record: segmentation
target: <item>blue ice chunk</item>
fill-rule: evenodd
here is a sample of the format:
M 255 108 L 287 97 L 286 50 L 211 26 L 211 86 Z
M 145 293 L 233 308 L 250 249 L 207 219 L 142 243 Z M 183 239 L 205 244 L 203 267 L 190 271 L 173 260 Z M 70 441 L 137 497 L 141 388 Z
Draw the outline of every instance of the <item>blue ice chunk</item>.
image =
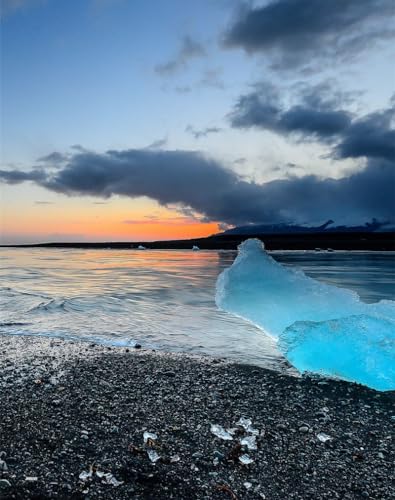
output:
M 217 282 L 216 303 L 221 309 L 241 317 L 251 322 L 276 339 L 281 338 L 280 346 L 293 364 L 302 370 L 314 371 L 357 381 L 376 388 L 383 384 L 379 381 L 374 383 L 375 377 L 381 379 L 387 377 L 386 387 L 393 385 L 387 362 L 394 354 L 393 340 L 395 331 L 395 302 L 387 300 L 371 304 L 363 303 L 355 292 L 318 281 L 307 276 L 300 270 L 283 266 L 272 258 L 265 252 L 263 244 L 258 239 L 250 239 L 239 245 L 239 253 L 233 264 L 220 275 Z M 348 373 L 345 368 L 348 363 L 356 363 L 356 358 L 365 368 Z M 308 350 L 314 351 L 315 361 L 307 367 L 299 360 L 310 359 Z M 372 366 L 372 377 L 366 375 L 369 371 Z M 359 331 L 361 325 L 367 325 L 363 331 Z M 336 335 L 330 334 L 335 327 Z M 349 317 L 362 317 L 357 320 Z M 388 341 L 383 348 L 384 339 Z
M 280 336 L 279 347 L 291 363 L 301 372 L 311 372 L 343 379 L 360 383 L 380 391 L 391 390 L 395 389 L 395 322 L 387 319 L 362 315 L 321 322 L 307 322 L 299 321 L 287 328 Z

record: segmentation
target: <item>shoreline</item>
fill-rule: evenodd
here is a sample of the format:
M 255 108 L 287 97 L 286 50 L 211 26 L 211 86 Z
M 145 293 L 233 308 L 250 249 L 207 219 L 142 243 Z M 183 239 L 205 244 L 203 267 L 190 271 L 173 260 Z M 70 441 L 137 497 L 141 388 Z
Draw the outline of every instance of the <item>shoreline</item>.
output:
M 392 436 L 395 417 L 395 392 L 381 393 L 356 384 L 320 378 L 296 377 L 262 368 L 221 359 L 105 346 L 57 339 L 0 335 L 0 388 L 2 407 L 0 414 L 0 499 L 55 498 L 217 499 L 356 499 L 360 498 L 385 499 L 395 496 L 393 465 L 395 454 Z M 215 436 L 210 429 L 213 424 L 232 431 L 227 441 Z M 252 429 L 247 430 L 237 423 L 241 417 L 252 419 Z M 240 445 L 240 439 L 250 436 L 257 450 Z M 156 434 L 156 438 L 143 444 L 144 431 Z M 151 462 L 148 453 L 154 451 L 161 457 L 155 463 Z M 244 465 L 239 459 L 246 453 L 253 462 Z
M 145 241 L 138 241 L 76 242 L 48 242 L 28 244 L 6 245 L 0 245 L 0 247 L 18 248 L 56 248 L 101 249 L 137 249 L 140 245 L 150 250 L 159 249 L 174 250 L 178 249 L 191 250 L 194 245 L 203 250 L 237 250 L 238 245 L 250 238 L 257 238 L 264 242 L 266 250 L 314 250 L 318 247 L 323 250 L 328 249 L 332 250 L 349 251 L 357 250 L 364 251 L 395 251 L 395 232 L 373 232 L 369 231 L 347 232 L 328 232 L 310 232 L 306 233 L 300 232 L 284 234 L 280 233 L 226 234 L 221 234 L 205 237 L 181 240 Z

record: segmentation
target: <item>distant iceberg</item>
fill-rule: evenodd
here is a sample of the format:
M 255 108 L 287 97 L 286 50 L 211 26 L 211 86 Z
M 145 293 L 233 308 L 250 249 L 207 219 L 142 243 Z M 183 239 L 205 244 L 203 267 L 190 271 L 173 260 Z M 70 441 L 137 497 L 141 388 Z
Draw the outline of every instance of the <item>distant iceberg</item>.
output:
M 250 239 L 239 245 L 239 253 L 232 266 L 220 275 L 217 282 L 216 303 L 222 309 L 248 320 L 279 341 L 279 348 L 293 365 L 302 372 L 309 371 L 358 382 L 379 390 L 390 390 L 395 388 L 395 302 L 386 300 L 371 304 L 363 303 L 355 292 L 323 283 L 308 277 L 300 270 L 286 267 L 278 263 L 265 252 L 263 244 L 258 239 Z

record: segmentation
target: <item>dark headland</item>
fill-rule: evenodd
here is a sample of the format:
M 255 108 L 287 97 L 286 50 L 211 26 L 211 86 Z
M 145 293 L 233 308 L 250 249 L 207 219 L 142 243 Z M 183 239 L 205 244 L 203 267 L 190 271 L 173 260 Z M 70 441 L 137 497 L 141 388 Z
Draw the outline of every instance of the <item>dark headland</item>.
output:
M 251 499 L 284 500 L 358 499 L 387 500 L 395 497 L 393 464 L 395 459 L 393 429 L 395 416 L 394 393 L 380 393 L 355 384 L 325 379 L 300 378 L 256 367 L 231 363 L 222 360 L 121 348 L 108 348 L 86 343 L 69 342 L 45 338 L 0 336 L 0 496 L 1 500 L 22 499 L 160 499 L 238 500 Z M 232 439 L 224 440 L 212 433 L 213 424 L 229 430 Z M 242 417 L 253 422 L 245 430 L 239 421 Z M 239 441 L 249 436 L 252 449 Z M 153 434 L 144 442 L 144 431 Z
M 231 234 L 223 233 L 203 238 L 163 241 L 143 242 L 145 241 L 121 242 L 60 242 L 20 245 L 0 245 L 5 246 L 22 247 L 71 248 L 100 249 L 108 248 L 119 249 L 137 248 L 140 244 L 148 249 L 190 249 L 195 245 L 202 249 L 211 249 L 236 250 L 240 243 L 250 237 L 262 239 L 267 250 L 308 250 L 321 249 L 373 251 L 395 251 L 395 232 L 315 232 L 283 234 L 279 233 L 251 234 Z

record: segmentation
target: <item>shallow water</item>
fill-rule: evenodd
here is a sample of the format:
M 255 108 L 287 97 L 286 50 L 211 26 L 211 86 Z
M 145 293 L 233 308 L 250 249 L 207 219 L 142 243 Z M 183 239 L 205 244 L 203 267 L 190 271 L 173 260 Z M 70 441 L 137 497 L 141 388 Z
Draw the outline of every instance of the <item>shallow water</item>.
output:
M 181 351 L 225 357 L 263 366 L 282 367 L 282 356 L 277 352 L 276 344 L 259 329 L 239 318 L 218 310 L 215 304 L 215 285 L 218 275 L 233 263 L 236 253 L 227 251 L 169 251 L 46 249 L 30 249 L 2 248 L 0 252 L 0 332 L 10 334 L 41 335 L 97 341 L 114 345 L 134 345 L 137 341 L 146 347 L 175 351 Z M 288 266 L 297 266 L 316 279 L 357 291 L 364 302 L 395 298 L 394 253 L 350 252 L 272 252 L 273 257 Z

